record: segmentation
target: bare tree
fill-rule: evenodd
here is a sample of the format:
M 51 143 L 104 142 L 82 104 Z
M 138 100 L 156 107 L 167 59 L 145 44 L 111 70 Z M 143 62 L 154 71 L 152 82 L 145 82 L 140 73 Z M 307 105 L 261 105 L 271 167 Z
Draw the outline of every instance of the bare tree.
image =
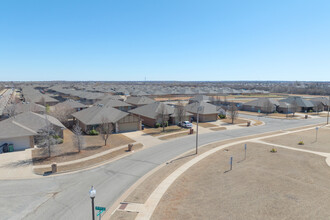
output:
M 79 153 L 83 148 L 85 144 L 85 142 L 83 134 L 81 128 L 77 122 L 73 127 L 72 133 L 73 131 L 74 136 L 72 138 L 73 144 L 77 149 Z
M 221 100 L 222 102 L 221 97 L 222 96 L 217 95 L 215 99 L 215 104 L 217 105 L 221 105 Z
M 177 115 L 179 123 L 183 123 L 182 122 L 184 119 L 186 115 L 186 111 L 182 102 L 180 101 L 178 102 L 177 111 Z
M 263 106 L 265 110 L 266 114 L 272 113 L 274 106 L 268 99 L 264 104 L 264 106 Z
M 238 116 L 238 111 L 236 105 L 233 103 L 232 102 L 228 108 L 228 115 L 231 120 L 231 122 L 233 125 Z
M 4 111 L 8 116 L 9 117 L 14 117 L 17 113 L 17 105 L 15 102 L 11 104 L 9 104 L 5 107 Z
M 291 104 L 291 110 L 293 114 L 293 118 L 295 115 L 295 114 L 299 109 L 299 107 L 296 100 L 294 98 L 294 100 Z
M 162 120 L 163 133 L 165 130 L 165 126 L 167 121 L 168 123 L 168 114 L 165 104 L 161 103 L 160 112 L 161 122 Z
M 54 109 L 50 111 L 50 115 L 51 115 L 56 118 L 63 124 L 67 127 L 69 127 L 69 120 L 71 117 L 71 113 L 72 115 L 75 111 L 74 109 L 66 105 L 61 104 L 63 105 L 56 105 L 52 108 Z
M 45 124 L 46 124 L 43 128 L 38 131 L 38 135 L 36 138 L 38 147 L 45 148 L 46 148 L 48 153 L 48 157 L 51 157 L 52 149 L 52 147 L 58 144 L 59 143 L 59 139 L 55 137 L 57 136 L 56 131 L 55 131 L 53 126 L 49 121 L 47 115 L 45 117 Z
M 323 110 L 323 106 L 321 102 L 316 104 L 315 103 L 314 109 L 317 113 L 318 115 L 319 113 L 319 112 Z
M 99 128 L 99 131 L 103 140 L 104 140 L 104 146 L 108 145 L 107 144 L 107 141 L 111 134 L 112 134 L 113 130 L 113 125 L 107 117 L 103 116 L 101 120 L 102 122 Z
M 39 101 L 39 103 L 45 107 L 46 107 L 46 102 L 44 97 L 42 96 Z

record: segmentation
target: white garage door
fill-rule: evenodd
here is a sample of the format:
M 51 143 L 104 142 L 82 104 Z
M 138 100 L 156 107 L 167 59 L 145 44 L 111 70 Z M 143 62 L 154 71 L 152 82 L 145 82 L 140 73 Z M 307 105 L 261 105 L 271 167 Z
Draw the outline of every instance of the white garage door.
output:
M 17 150 L 23 150 L 29 148 L 30 148 L 30 140 L 29 136 L 27 137 L 12 138 L 6 139 L 1 139 L 0 142 L 0 146 L 5 143 L 12 144 L 13 144 L 15 152 Z
M 138 127 L 139 123 L 137 122 L 133 123 L 127 123 L 119 124 L 119 132 L 135 131 L 139 129 L 139 125 Z

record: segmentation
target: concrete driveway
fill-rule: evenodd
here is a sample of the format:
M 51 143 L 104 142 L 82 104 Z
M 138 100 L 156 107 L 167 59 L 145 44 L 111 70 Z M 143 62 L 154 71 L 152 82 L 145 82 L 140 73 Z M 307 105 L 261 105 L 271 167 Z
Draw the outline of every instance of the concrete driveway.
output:
M 28 149 L 24 151 L 19 151 L 4 153 L 0 154 L 0 179 L 3 180 L 22 179 L 26 179 L 35 178 L 38 176 L 33 173 L 32 167 L 31 152 L 32 149 Z

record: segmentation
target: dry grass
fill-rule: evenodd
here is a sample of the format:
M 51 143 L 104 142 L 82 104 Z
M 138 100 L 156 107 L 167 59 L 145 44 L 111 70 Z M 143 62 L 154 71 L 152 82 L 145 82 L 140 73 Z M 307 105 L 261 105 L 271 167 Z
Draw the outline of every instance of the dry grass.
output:
M 158 138 L 161 140 L 166 140 L 176 138 L 185 136 L 189 135 L 189 130 L 186 130 L 188 131 L 173 134 L 160 137 Z
M 293 147 L 297 148 L 310 150 L 330 153 L 329 140 L 330 132 L 330 128 L 326 127 L 318 129 L 318 133 L 317 142 L 316 139 L 316 130 L 313 126 L 311 130 L 295 133 L 290 134 L 283 136 L 264 139 L 265 142 L 282 145 Z M 304 141 L 304 145 L 298 145 L 299 141 Z
M 209 128 L 216 127 L 218 126 L 211 123 L 203 122 L 202 122 L 198 124 L 200 125 L 199 126 L 203 127 L 204 128 Z
M 105 162 L 105 161 L 113 159 L 117 157 L 128 153 L 126 147 L 125 149 L 121 149 L 104 155 L 89 160 L 76 163 L 74 163 L 67 165 L 58 165 L 58 171 L 59 173 L 73 171 L 82 169 L 97 165 L 98 164 Z M 42 175 L 46 172 L 50 172 L 51 171 L 51 167 L 47 168 L 35 168 L 34 171 L 37 174 Z M 137 144 L 133 146 L 133 150 L 135 151 L 139 150 L 143 148 L 143 144 Z
M 237 118 L 234 122 L 234 124 L 241 124 L 246 123 L 251 120 L 241 119 L 243 118 Z M 229 118 L 225 118 L 227 119 L 221 119 L 221 121 L 226 123 L 231 124 L 232 122 L 233 121 Z
M 104 146 L 104 142 L 100 136 L 91 136 L 85 135 L 85 145 L 84 150 L 83 148 L 79 154 L 78 150 L 73 146 L 72 139 L 73 133 L 68 129 L 64 131 L 64 140 L 63 144 L 58 145 L 54 147 L 52 154 L 53 156 L 49 158 L 44 157 L 46 149 L 34 149 L 32 152 L 32 158 L 34 162 L 34 165 L 41 165 L 50 164 L 55 162 L 57 163 L 71 161 L 79 159 L 86 157 L 111 149 L 131 143 L 134 143 L 135 141 L 121 134 L 113 134 L 109 137 L 108 142 L 106 146 Z
M 182 131 L 182 128 L 176 125 L 170 125 L 172 126 L 165 127 L 165 131 L 163 133 L 163 129 L 162 127 L 156 128 L 146 128 L 142 131 L 146 134 L 153 136 L 157 136 L 164 135 L 170 133 L 181 131 Z
M 151 220 L 166 219 L 283 219 L 327 219 L 330 214 L 328 207 L 330 203 L 330 193 L 327 189 L 330 183 L 329 175 L 330 171 L 323 157 L 311 154 L 298 152 L 279 148 L 277 153 L 269 153 L 271 147 L 259 144 L 248 143 L 248 150 L 247 159 L 238 163 L 244 156 L 241 144 L 230 147 L 228 152 L 220 151 L 206 158 L 189 169 L 175 181 L 162 198 L 153 215 Z M 228 163 L 230 156 L 234 156 L 233 170 L 228 172 L 229 167 Z
M 215 131 L 227 130 L 226 129 L 226 127 L 218 127 L 216 128 L 210 128 L 210 130 Z

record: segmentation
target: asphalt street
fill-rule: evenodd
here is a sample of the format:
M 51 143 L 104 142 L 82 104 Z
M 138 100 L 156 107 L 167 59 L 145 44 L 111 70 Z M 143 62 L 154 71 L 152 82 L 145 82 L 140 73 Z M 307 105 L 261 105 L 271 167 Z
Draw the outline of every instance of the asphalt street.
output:
M 97 206 L 110 207 L 116 199 L 141 177 L 156 167 L 189 150 L 195 148 L 195 135 L 173 140 L 138 152 L 108 164 L 92 169 L 75 173 L 28 180 L 16 180 L 0 181 L 0 219 L 75 219 L 80 220 L 87 219 L 91 219 L 91 200 L 87 194 L 92 184 L 97 191 L 95 202 Z M 324 122 L 326 122 L 326 118 L 311 119 L 305 120 L 296 120 L 274 119 L 262 117 L 259 119 L 267 123 L 263 126 L 252 127 L 241 129 L 210 132 L 199 136 L 199 144 L 201 145 L 217 141 L 274 131 L 298 127 Z M 243 116 L 247 118 L 257 119 L 255 116 Z

